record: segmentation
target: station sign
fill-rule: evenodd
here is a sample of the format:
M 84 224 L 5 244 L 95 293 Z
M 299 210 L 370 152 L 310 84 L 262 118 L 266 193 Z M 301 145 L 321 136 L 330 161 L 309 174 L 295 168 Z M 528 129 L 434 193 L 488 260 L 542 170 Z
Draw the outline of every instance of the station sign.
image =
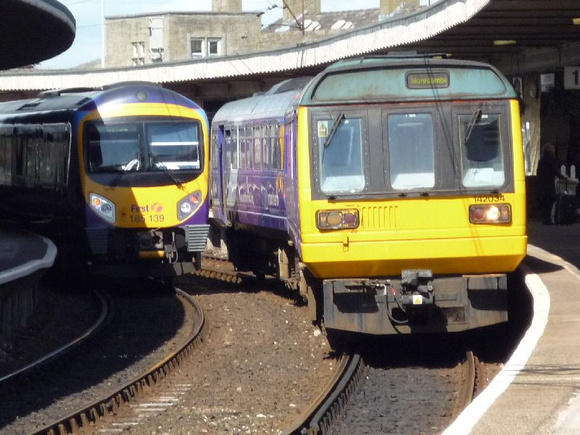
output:
M 580 89 L 580 66 L 574 67 L 564 67 L 564 88 L 573 90 L 576 89 Z

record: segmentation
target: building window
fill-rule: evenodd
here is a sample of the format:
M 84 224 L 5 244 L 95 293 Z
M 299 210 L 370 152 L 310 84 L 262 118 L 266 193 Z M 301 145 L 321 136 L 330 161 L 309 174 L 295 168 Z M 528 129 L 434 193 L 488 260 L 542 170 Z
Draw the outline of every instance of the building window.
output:
M 144 65 L 145 63 L 145 43 L 141 41 L 137 42 L 132 42 L 132 56 L 131 61 L 132 59 L 132 65 L 135 66 Z
M 221 38 L 190 38 L 191 54 L 191 58 L 201 58 L 217 56 L 221 55 Z
M 204 57 L 203 48 L 204 43 L 204 39 L 202 38 L 192 38 L 191 41 L 191 57 L 194 58 Z
M 218 38 L 211 38 L 207 40 L 208 53 L 208 57 L 215 56 L 219 56 L 221 53 L 221 40 Z

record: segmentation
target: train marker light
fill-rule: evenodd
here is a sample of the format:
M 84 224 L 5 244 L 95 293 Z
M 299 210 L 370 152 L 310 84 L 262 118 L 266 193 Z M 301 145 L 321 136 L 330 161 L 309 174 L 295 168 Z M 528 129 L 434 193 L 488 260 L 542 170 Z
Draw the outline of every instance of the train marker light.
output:
M 90 201 L 91 209 L 100 217 L 106 221 L 110 223 L 116 223 L 116 209 L 115 204 L 111 201 L 97 194 L 91 193 L 90 196 Z
M 318 210 L 316 213 L 317 228 L 323 230 L 353 229 L 359 227 L 359 212 L 355 209 L 348 209 L 346 210 Z
M 178 220 L 182 221 L 189 217 L 196 211 L 199 206 L 201 202 L 201 191 L 196 191 L 179 201 L 178 206 L 177 215 L 178 213 Z
M 469 206 L 469 219 L 472 224 L 502 224 L 511 223 L 512 219 L 511 214 L 511 208 L 510 204 L 486 204 L 482 205 L 478 204 Z

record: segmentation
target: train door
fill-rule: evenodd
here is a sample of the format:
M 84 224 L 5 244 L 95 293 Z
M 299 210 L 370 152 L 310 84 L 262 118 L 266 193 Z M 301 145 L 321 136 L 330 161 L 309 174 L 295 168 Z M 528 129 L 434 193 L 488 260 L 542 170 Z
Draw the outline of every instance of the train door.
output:
M 212 153 L 211 178 L 211 185 L 212 209 L 213 217 L 219 221 L 226 222 L 225 208 L 225 200 L 223 192 L 223 178 L 224 156 L 225 134 L 225 127 L 222 125 L 215 129 L 212 136 Z
M 291 118 L 286 118 L 285 133 L 285 151 L 286 155 L 285 162 L 285 172 L 286 206 L 290 233 L 295 242 L 300 238 L 298 198 L 297 173 L 297 160 L 296 156 L 297 148 L 296 138 L 297 130 L 296 114 L 294 112 Z

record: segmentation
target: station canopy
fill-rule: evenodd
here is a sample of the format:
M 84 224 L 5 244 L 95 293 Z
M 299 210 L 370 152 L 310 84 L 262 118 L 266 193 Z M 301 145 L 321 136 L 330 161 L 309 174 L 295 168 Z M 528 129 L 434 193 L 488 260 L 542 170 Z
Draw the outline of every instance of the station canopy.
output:
M 69 10 L 56 0 L 1 0 L 0 5 L 0 70 L 31 65 L 56 56 L 69 48 L 74 40 L 76 29 L 76 22 Z

